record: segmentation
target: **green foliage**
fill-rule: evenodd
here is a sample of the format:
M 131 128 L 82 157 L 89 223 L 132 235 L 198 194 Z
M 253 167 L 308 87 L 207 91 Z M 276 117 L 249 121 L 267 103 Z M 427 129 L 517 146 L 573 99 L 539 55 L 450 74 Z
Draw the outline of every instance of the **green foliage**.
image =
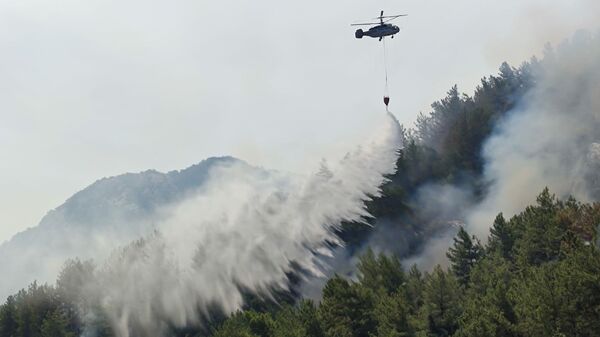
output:
M 212 335 L 215 337 L 259 337 L 259 335 L 253 333 L 249 325 L 246 315 L 240 312 L 238 312 L 225 321 L 223 325 Z
M 36 281 L 29 286 L 27 290 L 22 290 L 15 296 L 17 312 L 16 318 L 18 326 L 17 331 L 17 336 L 26 336 L 37 337 L 41 336 L 41 332 L 42 324 L 49 315 L 58 309 L 59 303 L 56 299 L 54 288 L 46 285 L 39 286 Z
M 399 292 L 393 294 L 381 296 L 374 310 L 374 315 L 377 321 L 377 331 L 376 335 L 380 337 L 407 337 L 414 336 L 414 330 L 410 320 L 410 304 L 404 294 Z
M 274 321 L 272 336 L 281 337 L 308 337 L 310 336 L 305 326 L 299 311 L 295 310 L 293 307 L 288 306 L 284 307 L 275 314 L 275 323 Z
M 498 254 L 504 258 L 509 258 L 510 254 L 511 255 L 514 244 L 514 234 L 506 221 L 501 212 L 496 218 L 490 230 L 490 236 L 488 242 L 487 250 L 490 254 L 493 253 Z
M 373 310 L 375 303 L 375 296 L 371 290 L 359 284 L 353 284 L 337 276 L 329 280 L 323 290 L 323 298 L 320 306 L 318 310 L 318 316 L 325 336 L 330 337 L 342 337 L 346 336 L 367 337 L 376 329 L 376 323 L 373 314 Z
M 361 256 L 357 267 L 359 275 L 358 278 L 361 285 L 377 293 L 382 293 L 390 294 L 396 291 L 405 281 L 405 276 L 399 258 L 396 256 L 389 257 L 382 253 L 376 256 L 371 249 L 368 249 L 365 254 Z
M 464 311 L 459 322 L 460 327 L 456 335 L 465 337 L 469 336 L 504 337 L 515 336 L 515 316 L 512 304 L 507 294 L 512 285 L 512 276 L 509 263 L 498 255 L 492 255 L 485 258 L 474 267 L 471 274 L 470 287 L 466 292 L 463 307 Z
M 560 246 L 561 240 L 567 229 L 567 222 L 565 218 L 559 216 L 558 212 L 563 206 L 561 202 L 557 200 L 555 196 L 550 194 L 547 188 L 537 197 L 537 206 L 531 206 L 526 209 L 524 213 L 513 219 L 517 228 L 521 232 L 521 236 L 516 244 L 517 252 L 517 260 L 522 265 L 537 265 L 557 259 L 560 251 Z
M 41 330 L 41 337 L 71 337 L 76 335 L 68 330 L 68 321 L 66 317 L 58 310 L 48 314 L 42 323 Z
M 448 253 L 446 254 L 452 264 L 451 268 L 461 285 L 465 286 L 468 284 L 471 270 L 473 267 L 483 255 L 483 249 L 477 238 L 473 237 L 471 238 L 461 225 L 456 237 L 454 239 L 454 243 L 452 247 L 450 247 Z
M 421 307 L 420 322 L 421 333 L 425 332 L 427 336 L 451 336 L 458 327 L 458 319 L 462 311 L 460 290 L 458 282 L 454 275 L 444 271 L 439 265 L 434 268 L 433 272 L 425 276 L 425 287 L 423 293 L 423 306 Z
M 218 336 L 222 337 L 229 336 L 252 337 L 324 337 L 317 316 L 317 310 L 313 302 L 304 299 L 296 306 L 285 305 L 272 314 L 250 310 L 239 312 L 229 318 L 213 332 L 212 336 Z
M 512 292 L 515 304 L 515 309 L 519 317 L 518 327 L 523 336 L 595 336 L 600 330 L 600 268 L 600 256 L 596 248 L 582 246 L 557 263 L 549 263 L 539 266 L 535 266 L 526 272 L 522 280 L 516 284 Z
M 17 318 L 17 308 L 16 301 L 14 296 L 9 296 L 5 304 L 0 307 L 0 336 L 12 337 L 17 336 L 18 327 Z
M 91 275 L 91 265 L 74 260 L 66 263 L 58 279 L 56 287 L 45 285 L 40 285 L 36 282 L 32 283 L 27 289 L 23 289 L 13 296 L 9 296 L 5 304 L 0 307 L 0 337 L 46 337 L 79 336 L 84 331 L 80 317 L 82 313 L 88 314 L 92 312 L 93 308 L 82 301 L 82 287 L 85 281 L 78 278 L 84 275 Z M 108 337 L 113 335 L 108 325 L 106 318 L 102 320 L 98 319 L 98 325 L 94 325 L 97 337 Z M 81 273 L 86 269 L 89 273 Z
M 418 268 L 416 264 L 411 267 L 408 274 L 405 289 L 405 294 L 407 298 L 408 302 L 410 306 L 410 311 L 412 315 L 415 315 L 419 310 L 423 303 L 423 298 L 424 282 L 422 274 Z

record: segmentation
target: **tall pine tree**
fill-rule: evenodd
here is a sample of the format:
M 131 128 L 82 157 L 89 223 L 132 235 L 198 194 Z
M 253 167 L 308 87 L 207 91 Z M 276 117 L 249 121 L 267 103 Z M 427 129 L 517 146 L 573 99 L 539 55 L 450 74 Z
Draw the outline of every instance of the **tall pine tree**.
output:
M 471 270 L 475 264 L 483 255 L 483 250 L 480 243 L 475 237 L 471 238 L 464 228 L 461 226 L 454 240 L 453 246 L 449 248 L 447 255 L 452 264 L 451 268 L 461 285 L 466 286 L 468 283 Z
M 490 234 L 487 247 L 489 253 L 496 253 L 505 258 L 510 258 L 514 243 L 514 235 L 511 230 L 510 226 L 504 218 L 502 213 L 499 213 L 495 219 L 493 225 L 490 230 Z

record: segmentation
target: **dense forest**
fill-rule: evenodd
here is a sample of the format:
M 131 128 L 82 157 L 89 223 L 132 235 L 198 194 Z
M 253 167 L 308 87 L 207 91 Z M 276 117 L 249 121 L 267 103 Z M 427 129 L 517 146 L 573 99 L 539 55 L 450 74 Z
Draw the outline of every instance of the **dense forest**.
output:
M 170 329 L 173 336 L 266 337 L 306 337 L 485 336 L 597 336 L 600 329 L 600 253 L 598 249 L 596 227 L 600 220 L 600 205 L 581 203 L 572 198 L 561 201 L 547 189 L 541 191 L 536 202 L 508 220 L 500 213 L 491 225 L 489 237 L 484 245 L 461 226 L 448 253 L 449 268 L 438 266 L 429 271 L 400 264 L 403 258 L 422 249 L 426 239 L 446 225 L 432 220 L 429 214 L 422 212 L 412 195 L 426 183 L 457 184 L 468 187 L 477 196 L 485 196 L 488 182 L 483 179 L 482 147 L 494 128 L 534 85 L 545 60 L 533 59 L 517 68 L 502 64 L 498 75 L 483 78 L 472 96 L 461 94 L 455 85 L 444 98 L 433 104 L 430 114 L 420 114 L 414 129 L 405 129 L 403 146 L 397 163 L 398 171 L 383 188 L 383 196 L 368 203 L 369 210 L 377 220 L 385 219 L 406 233 L 408 245 L 398 254 L 378 254 L 365 247 L 372 229 L 362 224 L 345 224 L 339 234 L 350 250 L 365 251 L 360 258 L 355 279 L 335 275 L 326 282 L 320 302 L 303 299 L 293 286 L 299 279 L 290 274 L 291 292 L 278 293 L 272 300 L 248 294 L 246 309 L 228 317 L 217 311 L 206 317 L 203 326 Z M 34 283 L 7 299 L 0 309 L 0 337 L 114 336 L 109 321 L 95 303 L 84 296 L 86 280 L 95 276 L 93 263 L 74 260 L 67 262 L 55 285 Z
M 213 336 L 337 336 L 597 336 L 600 326 L 600 253 L 597 247 L 587 240 L 600 220 L 600 205 L 583 204 L 571 199 L 559 202 L 546 188 L 537 198 L 537 203 L 507 221 L 500 213 L 493 224 L 488 242 L 485 246 L 461 228 L 447 254 L 451 264 L 448 271 L 437 265 L 431 272 L 422 272 L 414 265 L 406 272 L 397 256 L 376 255 L 371 250 L 362 256 L 358 265 L 358 280 L 350 281 L 337 276 L 327 281 L 320 305 L 305 300 L 294 306 L 284 306 L 278 310 L 268 313 L 249 310 L 234 315 L 217 328 Z
M 494 128 L 508 112 L 515 108 L 522 97 L 534 86 L 543 66 L 543 61 L 533 58 L 516 69 L 504 62 L 500 67 L 498 75 L 483 78 L 472 97 L 459 92 L 457 86 L 453 86 L 448 92 L 446 97 L 432 104 L 432 111 L 427 115 L 420 113 L 414 129 L 404 129 L 404 147 L 401 151 L 397 164 L 398 171 L 383 188 L 383 197 L 377 199 L 369 204 L 369 211 L 379 220 L 386 220 L 403 229 L 402 234 L 409 237 L 404 241 L 410 245 L 397 253 L 407 255 L 422 248 L 424 239 L 440 231 L 444 225 L 435 220 L 429 212 L 425 212 L 414 196 L 422 186 L 434 183 L 450 185 L 460 185 L 463 189 L 471 191 L 477 197 L 483 197 L 486 191 L 487 183 L 483 178 L 483 168 L 482 147 Z M 363 244 L 371 229 L 359 224 L 346 224 L 341 236 L 351 249 Z
M 349 280 L 336 276 L 327 281 L 320 304 L 307 300 L 239 312 L 224 320 L 215 321 L 210 329 L 173 330 L 173 336 L 257 337 L 434 336 L 596 336 L 600 328 L 600 251 L 592 241 L 596 224 L 600 223 L 600 204 L 584 204 L 572 199 L 560 201 L 546 189 L 537 197 L 537 204 L 528 207 L 521 213 L 507 220 L 500 213 L 492 225 L 488 242 L 484 245 L 461 228 L 447 254 L 451 263 L 448 270 L 438 266 L 429 272 L 420 271 L 414 264 L 406 271 L 398 257 L 375 254 L 369 250 L 359 259 L 357 280 Z M 0 336 L 40 336 L 45 337 L 76 336 L 83 334 L 82 312 L 92 312 L 81 296 L 82 275 L 92 276 L 92 267 L 86 263 L 70 261 L 54 286 L 33 284 L 8 299 L 0 309 Z M 87 324 L 93 324 L 95 336 L 113 336 L 108 322 L 104 317 L 84 315 Z

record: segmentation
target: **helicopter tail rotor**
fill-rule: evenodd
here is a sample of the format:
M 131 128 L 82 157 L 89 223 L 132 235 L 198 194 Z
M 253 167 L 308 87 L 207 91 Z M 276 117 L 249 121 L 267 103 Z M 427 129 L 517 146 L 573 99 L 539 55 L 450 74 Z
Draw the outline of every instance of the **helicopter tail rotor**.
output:
M 356 38 L 361 39 L 364 35 L 364 31 L 362 29 L 358 29 L 357 31 L 356 29 L 355 36 Z

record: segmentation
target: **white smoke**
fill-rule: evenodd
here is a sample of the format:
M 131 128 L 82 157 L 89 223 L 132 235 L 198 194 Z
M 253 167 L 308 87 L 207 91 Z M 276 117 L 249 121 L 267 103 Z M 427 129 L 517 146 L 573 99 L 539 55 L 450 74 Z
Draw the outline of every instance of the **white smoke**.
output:
M 522 102 L 497 129 L 495 134 L 488 140 L 484 148 L 484 156 L 486 160 L 485 177 L 492 182 L 487 198 L 472 211 L 467 220 L 471 232 L 485 239 L 494 218 L 500 211 L 509 216 L 521 211 L 527 205 L 535 202 L 535 198 L 546 186 L 559 197 L 573 196 L 584 201 L 596 200 L 600 197 L 598 179 L 600 128 L 600 37 L 581 31 L 546 55 L 539 65 L 538 81 Z
M 209 180 L 196 195 L 169 211 L 169 219 L 158 225 L 157 232 L 112 255 L 88 291 L 99 298 L 119 337 L 129 336 L 133 325 L 141 335 L 155 335 L 168 325 L 181 326 L 197 323 L 202 314 L 214 306 L 228 313 L 240 309 L 243 303 L 242 291 L 246 290 L 268 296 L 271 288 L 286 288 L 288 272 L 292 271 L 292 263 L 314 273 L 318 273 L 315 252 L 323 253 L 328 251 L 333 243 L 340 243 L 335 232 L 343 221 L 365 221 L 369 216 L 364 203 L 372 197 L 380 196 L 380 185 L 386 181 L 385 176 L 395 172 L 398 151 L 401 145 L 400 125 L 392 115 L 388 115 L 385 125 L 376 133 L 376 137 L 347 155 L 334 167 L 322 161 L 320 168 L 312 175 L 305 177 L 275 173 L 264 174 L 237 164 L 214 168 Z

